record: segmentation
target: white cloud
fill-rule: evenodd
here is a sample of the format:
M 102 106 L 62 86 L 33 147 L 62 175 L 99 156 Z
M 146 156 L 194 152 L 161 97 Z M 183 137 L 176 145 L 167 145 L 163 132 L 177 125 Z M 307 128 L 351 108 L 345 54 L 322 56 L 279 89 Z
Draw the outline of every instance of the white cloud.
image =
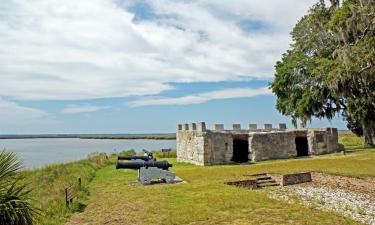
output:
M 117 5 L 110 0 L 11 0 L 0 2 L 0 96 L 6 96 L 18 99 L 48 100 L 106 98 L 111 97 L 154 95 L 164 91 L 173 89 L 169 82 L 209 82 L 250 79 L 272 79 L 274 63 L 288 47 L 290 39 L 288 34 L 291 28 L 316 0 L 286 0 L 282 1 L 266 0 L 230 0 L 217 1 L 211 0 L 193 1 L 151 0 L 147 1 L 155 12 L 164 16 L 154 20 L 133 22 L 134 14 Z M 236 25 L 242 21 L 258 21 L 268 26 L 265 30 L 244 32 Z M 128 5 L 135 1 L 123 1 L 123 4 Z
M 22 106 L 14 102 L 9 101 L 5 100 L 0 97 L 0 123 L 1 125 L 10 124 L 21 124 L 38 122 L 47 119 L 48 115 L 47 113 L 41 110 L 33 108 Z
M 262 95 L 270 95 L 271 91 L 266 87 L 254 89 L 250 88 L 237 88 L 225 89 L 214 91 L 198 94 L 179 97 L 159 97 L 145 98 L 129 102 L 130 107 L 135 107 L 155 105 L 181 105 L 198 104 L 207 102 L 212 100 L 229 99 L 237 98 L 252 97 Z
M 96 106 L 88 104 L 79 104 L 81 105 L 74 104 L 70 104 L 72 105 L 68 105 L 63 109 L 63 113 L 67 114 L 71 114 L 84 113 L 93 112 L 104 109 L 108 108 L 110 107 L 104 106 Z

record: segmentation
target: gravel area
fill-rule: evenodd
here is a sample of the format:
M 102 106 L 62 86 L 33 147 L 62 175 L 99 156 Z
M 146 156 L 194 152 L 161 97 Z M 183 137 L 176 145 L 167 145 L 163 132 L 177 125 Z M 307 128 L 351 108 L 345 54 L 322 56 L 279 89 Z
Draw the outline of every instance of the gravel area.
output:
M 293 204 L 296 200 L 302 204 L 320 209 L 326 211 L 332 211 L 351 218 L 356 221 L 367 224 L 375 225 L 375 197 L 362 193 L 356 193 L 338 188 L 309 186 L 310 185 L 295 185 L 293 186 L 289 186 L 277 188 L 270 190 L 269 195 L 272 198 L 286 201 Z

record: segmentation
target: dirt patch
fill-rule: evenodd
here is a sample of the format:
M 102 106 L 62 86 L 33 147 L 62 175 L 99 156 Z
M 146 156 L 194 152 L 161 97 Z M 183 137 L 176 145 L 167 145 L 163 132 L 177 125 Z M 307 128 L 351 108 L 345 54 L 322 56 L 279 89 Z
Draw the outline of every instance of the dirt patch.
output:
M 301 185 L 309 185 L 317 187 L 324 186 L 332 188 L 337 188 L 347 190 L 353 192 L 366 194 L 373 197 L 375 199 L 375 178 L 358 178 L 342 176 L 323 173 L 316 172 L 312 172 L 312 182 L 306 183 Z

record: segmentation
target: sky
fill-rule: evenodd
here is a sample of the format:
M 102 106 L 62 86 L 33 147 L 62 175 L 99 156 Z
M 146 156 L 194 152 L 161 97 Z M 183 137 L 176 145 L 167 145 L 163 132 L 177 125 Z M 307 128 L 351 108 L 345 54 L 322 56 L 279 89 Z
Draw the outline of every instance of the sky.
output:
M 276 99 L 268 87 L 274 76 L 274 66 L 291 44 L 290 32 L 296 23 L 316 1 L 312 0 L 190 0 L 46 0 L 7 0 L 0 3 L 0 134 L 91 133 L 174 133 L 177 124 L 205 121 L 209 129 L 216 123 L 223 123 L 228 128 L 234 123 L 241 123 L 244 128 L 250 123 L 256 123 L 260 126 L 265 123 L 286 123 L 291 127 L 290 118 L 281 115 L 275 108 Z M 313 120 L 309 127 L 333 126 L 345 130 L 345 124 L 340 117 L 331 121 Z

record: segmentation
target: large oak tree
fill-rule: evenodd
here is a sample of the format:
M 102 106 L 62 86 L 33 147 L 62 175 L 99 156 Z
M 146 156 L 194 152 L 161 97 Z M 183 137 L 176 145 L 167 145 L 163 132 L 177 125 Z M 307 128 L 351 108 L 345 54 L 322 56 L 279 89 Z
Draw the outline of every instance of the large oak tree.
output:
M 348 123 L 348 128 L 360 135 L 364 135 L 366 145 L 372 145 L 375 128 L 375 0 L 345 0 L 341 3 L 337 0 L 332 0 L 329 7 L 321 0 L 310 9 L 308 13 L 296 25 L 291 33 L 293 40 L 291 47 L 276 64 L 276 72 L 274 81 L 270 85 L 277 98 L 276 108 L 283 114 L 291 117 L 295 127 L 300 119 L 302 127 L 306 125 L 312 117 L 332 119 L 336 115 L 342 115 Z

